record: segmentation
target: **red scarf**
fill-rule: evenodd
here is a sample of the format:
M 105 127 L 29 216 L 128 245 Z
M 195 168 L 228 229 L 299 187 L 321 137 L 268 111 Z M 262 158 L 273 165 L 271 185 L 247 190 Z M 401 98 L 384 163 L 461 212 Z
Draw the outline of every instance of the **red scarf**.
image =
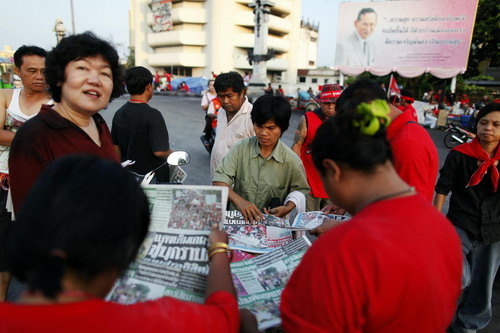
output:
M 482 162 L 479 167 L 476 171 L 471 177 L 467 185 L 467 187 L 476 185 L 480 182 L 491 167 L 491 177 L 493 185 L 493 192 L 496 192 L 497 190 L 499 179 L 499 172 L 494 163 L 500 159 L 500 150 L 498 146 L 494 157 L 490 157 L 488 153 L 484 150 L 482 148 L 477 137 L 469 143 L 465 143 L 458 146 L 453 149 Z

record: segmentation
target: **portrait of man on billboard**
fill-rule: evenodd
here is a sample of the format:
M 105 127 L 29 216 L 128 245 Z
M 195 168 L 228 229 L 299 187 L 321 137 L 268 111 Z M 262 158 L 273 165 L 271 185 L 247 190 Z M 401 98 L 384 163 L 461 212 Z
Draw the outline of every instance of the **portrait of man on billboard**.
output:
M 375 43 L 370 37 L 372 36 L 377 24 L 377 13 L 371 8 L 364 8 L 360 10 L 354 23 L 355 30 L 347 37 L 337 43 L 335 65 L 340 66 L 356 66 L 365 67 L 373 64 L 375 53 Z

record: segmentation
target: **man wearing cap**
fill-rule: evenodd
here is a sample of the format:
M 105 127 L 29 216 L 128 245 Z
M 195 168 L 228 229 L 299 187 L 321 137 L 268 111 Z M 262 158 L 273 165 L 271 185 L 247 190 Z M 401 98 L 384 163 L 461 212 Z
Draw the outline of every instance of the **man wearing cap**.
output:
M 325 120 L 335 115 L 335 106 L 337 98 L 340 96 L 341 92 L 340 86 L 329 84 L 323 86 L 319 99 L 320 107 L 312 112 L 308 112 L 301 118 L 294 138 L 294 142 L 291 148 L 296 154 L 300 156 L 305 168 L 308 183 L 311 189 L 306 201 L 306 211 L 317 211 L 327 204 L 328 195 L 325 191 L 318 172 L 315 167 L 312 158 L 310 145 L 314 139 L 317 130 Z
M 412 105 L 414 101 L 414 99 L 413 95 L 409 90 L 405 89 L 401 89 L 400 94 L 401 94 L 398 109 L 399 109 L 404 112 L 408 112 L 412 117 L 413 121 L 417 122 L 418 124 L 418 118 L 417 113 L 415 109 Z

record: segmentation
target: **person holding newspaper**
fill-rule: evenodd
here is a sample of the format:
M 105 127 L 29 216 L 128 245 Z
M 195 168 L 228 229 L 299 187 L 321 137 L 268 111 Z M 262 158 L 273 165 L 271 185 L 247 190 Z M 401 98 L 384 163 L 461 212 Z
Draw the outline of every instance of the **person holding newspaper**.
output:
M 261 221 L 263 217 L 262 211 L 283 218 L 299 205 L 305 208 L 305 197 L 310 191 L 306 178 L 304 167 L 299 157 L 279 139 L 288 127 L 291 114 L 290 105 L 286 99 L 280 96 L 264 95 L 257 99 L 253 106 L 251 117 L 256 136 L 240 140 L 231 149 L 219 165 L 212 179 L 212 185 L 229 187 L 230 210 L 239 210 L 246 220 Z
M 208 254 L 211 262 L 207 282 L 205 304 L 197 304 L 166 297 L 147 302 L 125 305 L 103 301 L 117 279 L 136 257 L 139 249 L 148 232 L 150 221 L 148 200 L 134 177 L 117 163 L 93 156 L 74 155 L 61 158 L 46 169 L 30 192 L 13 228 L 7 247 L 13 275 L 20 280 L 27 283 L 29 290 L 14 304 L 0 302 L 0 313 L 1 331 L 50 332 L 238 332 L 240 323 L 235 290 L 230 272 L 227 245 L 227 235 L 215 225 L 210 233 Z M 256 332 L 256 320 L 247 312 L 242 312 L 242 328 Z
M 386 138 L 386 127 L 390 123 L 389 108 L 385 100 L 375 100 L 369 103 L 353 100 L 342 112 L 325 122 L 318 130 L 312 146 L 313 160 L 331 200 L 336 204 L 347 209 L 353 218 L 322 235 L 312 246 L 294 272 L 282 295 L 281 309 L 284 331 L 292 332 L 445 332 L 452 319 L 460 292 L 462 265 L 461 245 L 458 236 L 450 222 L 436 210 L 426 198 L 402 180 L 393 166 L 390 145 Z

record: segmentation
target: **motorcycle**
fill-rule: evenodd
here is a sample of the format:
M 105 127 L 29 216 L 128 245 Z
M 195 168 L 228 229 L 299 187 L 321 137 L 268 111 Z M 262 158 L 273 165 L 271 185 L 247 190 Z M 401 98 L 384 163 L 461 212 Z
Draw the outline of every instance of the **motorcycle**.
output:
M 215 131 L 212 131 L 212 134 L 209 141 L 206 141 L 205 136 L 206 135 L 202 135 L 200 138 L 201 141 L 204 147 L 210 155 L 215 141 Z
M 136 178 L 137 181 L 141 183 L 141 185 L 146 185 L 151 183 L 155 184 L 156 182 L 154 177 L 157 170 L 166 166 L 170 167 L 169 180 L 168 184 L 182 184 L 185 180 L 187 178 L 187 174 L 180 166 L 188 164 L 190 162 L 191 158 L 188 152 L 182 151 L 175 151 L 170 154 L 165 162 L 156 168 L 152 170 L 144 175 L 142 175 L 132 171 L 130 171 Z M 126 167 L 135 163 L 135 161 L 127 160 L 122 163 L 122 167 Z
M 463 143 L 472 141 L 475 137 L 475 134 L 459 126 L 455 125 L 448 125 L 450 126 L 444 131 L 447 132 L 444 137 L 444 142 L 445 146 L 451 149 Z

